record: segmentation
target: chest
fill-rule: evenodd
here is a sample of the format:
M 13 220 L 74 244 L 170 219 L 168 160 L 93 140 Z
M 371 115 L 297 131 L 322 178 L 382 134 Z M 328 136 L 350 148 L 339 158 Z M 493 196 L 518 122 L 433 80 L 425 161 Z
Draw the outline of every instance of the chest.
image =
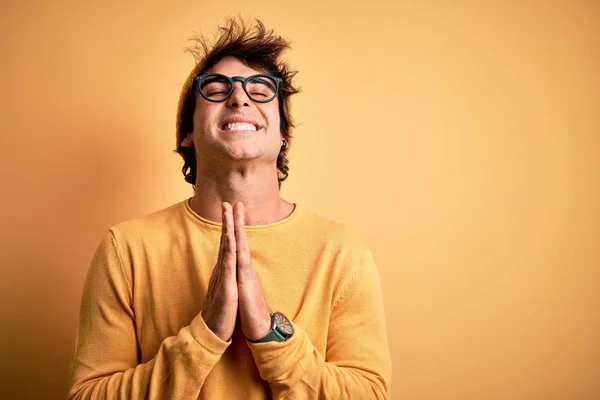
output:
M 164 339 L 177 334 L 185 326 L 202 310 L 210 279 L 217 261 L 219 238 L 183 242 L 177 242 L 147 248 L 143 257 L 136 257 L 133 272 L 133 304 L 137 335 L 142 361 L 146 361 L 154 357 Z M 308 333 L 316 348 L 324 355 L 326 350 L 327 329 L 336 282 L 335 273 L 341 261 L 315 248 L 312 252 L 297 248 L 279 249 L 275 246 L 251 242 L 253 265 L 260 279 L 265 298 L 272 310 L 282 312 Z

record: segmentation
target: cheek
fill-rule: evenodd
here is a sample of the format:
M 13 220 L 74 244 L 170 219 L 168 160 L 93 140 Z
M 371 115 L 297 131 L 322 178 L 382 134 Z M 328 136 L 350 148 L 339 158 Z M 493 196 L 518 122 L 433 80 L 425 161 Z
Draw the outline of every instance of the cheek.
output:
M 280 133 L 281 123 L 280 117 L 278 113 L 275 113 L 275 114 L 272 119 L 272 129 L 277 132 Z
M 268 119 L 269 123 L 269 131 L 275 131 L 280 132 L 280 125 L 281 121 L 278 107 L 272 107 L 274 108 L 269 108 L 267 115 L 266 115 Z
M 211 119 L 211 114 L 215 114 L 209 107 L 203 106 L 197 106 L 194 115 L 194 131 L 199 132 L 205 132 L 209 128 Z

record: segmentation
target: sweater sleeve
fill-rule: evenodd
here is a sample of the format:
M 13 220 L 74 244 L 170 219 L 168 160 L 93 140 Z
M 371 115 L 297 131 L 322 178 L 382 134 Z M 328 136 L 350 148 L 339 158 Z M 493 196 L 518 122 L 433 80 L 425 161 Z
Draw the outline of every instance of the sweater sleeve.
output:
M 132 287 L 121 262 L 113 234 L 109 232 L 96 251 L 86 278 L 82 298 L 79 325 L 71 367 L 69 399 L 181 399 L 197 398 L 206 377 L 230 343 L 221 341 L 206 325 L 201 314 L 197 315 L 188 326 L 182 328 L 177 335 L 166 338 L 162 343 L 155 357 L 140 365 L 132 299 Z
M 295 334 L 285 342 L 249 343 L 262 379 L 268 381 L 275 399 L 388 399 L 391 376 L 391 365 L 386 330 L 380 279 L 372 255 L 368 252 L 346 285 L 346 289 L 334 304 L 330 318 L 326 352 L 324 356 L 315 349 L 307 333 L 294 323 Z

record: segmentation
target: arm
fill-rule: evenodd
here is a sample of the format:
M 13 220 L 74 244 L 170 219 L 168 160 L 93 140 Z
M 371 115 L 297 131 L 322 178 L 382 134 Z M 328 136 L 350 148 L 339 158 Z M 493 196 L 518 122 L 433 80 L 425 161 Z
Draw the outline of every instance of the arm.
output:
M 69 399 L 170 399 L 197 398 L 206 377 L 229 345 L 217 337 L 206 325 L 200 313 L 190 324 L 179 331 L 177 335 L 165 339 L 155 357 L 146 363 L 139 364 L 138 347 L 132 305 L 132 292 L 131 285 L 121 261 L 112 232 L 105 237 L 96 251 L 85 282 L 82 298 L 79 327 L 71 369 Z
M 249 343 L 251 349 L 262 378 L 269 382 L 274 399 L 303 399 L 316 398 L 339 399 L 388 399 L 391 374 L 391 366 L 385 324 L 385 318 L 379 276 L 371 254 L 367 253 L 346 285 L 345 289 L 333 305 L 329 328 L 326 353 L 324 357 L 313 346 L 307 333 L 296 325 L 294 334 L 287 342 Z

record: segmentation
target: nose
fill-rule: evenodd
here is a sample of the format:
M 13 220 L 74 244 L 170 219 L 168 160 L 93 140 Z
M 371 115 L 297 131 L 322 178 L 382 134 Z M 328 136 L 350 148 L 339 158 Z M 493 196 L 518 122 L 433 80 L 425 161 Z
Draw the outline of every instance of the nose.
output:
M 234 90 L 227 102 L 228 107 L 235 108 L 240 108 L 245 107 L 250 105 L 250 100 L 248 96 L 244 90 L 241 82 L 234 82 Z

